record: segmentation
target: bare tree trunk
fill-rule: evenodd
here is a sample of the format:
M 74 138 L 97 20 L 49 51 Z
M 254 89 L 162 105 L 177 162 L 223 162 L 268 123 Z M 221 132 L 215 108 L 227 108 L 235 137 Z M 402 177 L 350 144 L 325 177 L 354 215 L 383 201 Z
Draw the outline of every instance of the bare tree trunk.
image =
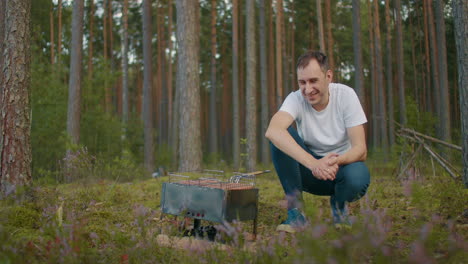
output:
M 49 12 L 50 26 L 50 56 L 51 64 L 54 64 L 55 62 L 55 56 L 54 52 L 55 48 L 54 43 L 54 24 L 53 7 L 53 3 L 52 6 Z
M 261 160 L 263 164 L 267 164 L 268 160 L 268 151 L 269 147 L 268 140 L 263 136 L 266 131 L 268 124 L 268 87 L 267 64 L 267 59 L 266 52 L 267 54 L 266 41 L 265 14 L 265 0 L 259 0 L 259 21 L 260 27 L 259 31 L 260 57 L 260 69 L 261 109 L 261 134 L 262 138 L 261 143 Z
M 209 153 L 217 153 L 218 151 L 217 114 L 217 110 L 216 101 L 217 97 L 216 66 L 216 56 L 217 52 L 216 45 L 217 47 L 216 32 L 216 21 L 217 17 L 216 4 L 216 0 L 212 0 L 211 3 L 211 65 L 210 82 L 211 82 L 209 110 Z
M 1 57 L 3 62 L 0 66 L 2 78 L 0 84 L 0 187 L 0 197 L 15 191 L 16 186 L 26 185 L 30 184 L 32 180 L 31 169 L 31 163 L 32 157 L 30 139 L 31 122 L 30 99 L 30 82 L 31 78 L 30 61 L 31 56 L 30 39 L 30 25 L 31 1 L 27 0 L 15 1 L 8 0 L 0 4 L 1 19 L 0 26 L 1 39 L 0 46 L 3 46 Z
M 87 70 L 88 68 L 87 77 L 89 85 L 92 81 L 93 71 L 93 65 L 92 61 L 93 57 L 93 53 L 94 33 L 94 11 L 95 13 L 94 6 L 94 0 L 90 0 L 90 4 L 89 23 L 89 30 L 88 51 L 88 61 Z
M 435 5 L 436 31 L 436 35 L 438 50 L 439 83 L 440 92 L 441 114 L 439 117 L 440 125 L 440 135 L 442 140 L 449 142 L 451 141 L 450 109 L 448 80 L 446 44 L 445 35 L 444 7 L 443 1 L 439 0 L 435 0 Z
M 180 134 L 179 139 L 179 152 L 180 156 L 179 161 L 179 171 L 196 171 L 201 170 L 202 164 L 202 151 L 201 146 L 200 123 L 201 114 L 200 108 L 199 65 L 199 14 L 198 2 L 193 1 L 176 0 L 177 18 L 177 38 L 179 50 L 177 75 L 178 91 L 184 91 L 177 96 L 180 96 L 180 123 L 179 130 Z
M 452 6 L 455 29 L 455 36 L 457 51 L 458 78 L 459 96 L 461 127 L 463 158 L 464 167 L 463 172 L 463 180 L 467 189 L 468 187 L 468 27 L 467 29 L 468 19 L 466 15 L 468 11 L 468 3 L 465 1 L 453 1 Z
M 103 50 L 104 60 L 107 60 L 108 56 L 108 34 L 107 36 L 108 28 L 107 30 L 108 25 L 107 20 L 108 22 L 107 15 L 108 17 L 107 5 L 107 1 L 110 1 L 108 0 L 103 0 Z
M 318 28 L 319 44 L 320 51 L 326 53 L 325 39 L 324 36 L 323 20 L 322 15 L 322 9 L 321 0 L 316 0 L 317 19 Z M 326 0 L 328 1 L 330 0 Z
M 269 104 L 270 108 L 269 109 L 270 117 L 275 113 L 277 109 L 276 100 L 275 89 L 276 91 L 275 82 L 275 52 L 274 45 L 273 20 L 274 22 L 273 15 L 273 9 L 271 0 L 267 0 L 268 2 L 267 6 L 269 22 L 268 31 L 269 46 L 268 53 L 269 51 L 268 60 L 268 76 L 271 76 L 268 79 L 268 84 Z
M 67 127 L 67 131 L 73 144 L 78 144 L 80 137 L 80 126 L 81 104 L 81 73 L 83 32 L 84 0 L 74 0 L 72 23 L 72 30 L 71 53 L 69 88 L 68 104 Z
M 392 40 L 392 22 L 390 12 L 391 12 L 390 7 L 390 1 L 388 0 L 385 3 L 385 10 L 386 32 L 386 62 L 387 94 L 388 119 L 389 129 L 389 143 L 392 147 L 395 143 L 395 133 L 394 114 L 393 93 L 394 89 L 393 84 L 392 54 L 392 48 L 391 44 Z
M 127 124 L 128 120 L 129 109 L 128 84 L 128 0 L 124 0 L 123 5 L 122 19 L 123 29 L 123 36 L 122 43 L 123 41 L 122 58 L 122 109 L 122 119 L 124 126 Z M 125 137 L 125 130 L 124 135 Z
M 438 53 L 438 49 L 436 41 L 435 25 L 434 20 L 432 5 L 432 1 L 427 1 L 428 20 L 429 36 L 429 43 L 431 52 L 430 61 L 431 59 L 432 83 L 433 88 L 432 91 L 436 113 L 436 116 L 439 117 L 441 116 L 440 100 L 440 96 L 438 96 L 440 92 L 438 63 L 437 61 Z M 441 130 L 437 126 L 437 133 L 440 137 L 439 131 Z M 440 124 L 437 125 L 440 126 Z
M 376 71 L 376 67 L 374 43 L 374 28 L 373 9 L 369 0 L 367 2 L 368 7 L 369 19 L 373 23 L 369 23 L 370 49 L 370 55 L 371 65 L 370 69 L 371 81 L 370 97 L 371 107 L 371 118 L 370 122 L 372 127 L 371 133 L 372 137 L 371 144 L 374 149 L 379 146 L 379 142 L 378 124 L 376 114 L 377 116 L 376 87 L 376 78 L 377 80 Z
M 463 173 L 463 180 L 466 188 L 468 188 L 468 26 L 468 18 L 466 14 L 468 13 L 468 3 L 465 1 L 452 1 L 452 7 L 455 31 L 455 36 L 457 51 L 458 78 L 459 96 L 461 120 L 462 150 L 463 162 L 464 166 Z
M 235 170 L 239 169 L 240 161 L 240 128 L 239 105 L 239 75 L 238 68 L 239 70 L 238 60 L 239 50 L 238 35 L 239 13 L 238 0 L 233 0 L 232 5 L 233 3 L 232 11 L 233 15 L 232 30 L 233 31 L 232 36 L 232 84 L 233 94 L 232 98 L 233 102 L 233 165 Z
M 172 38 L 173 8 L 173 0 L 168 0 L 168 28 L 167 41 L 168 45 L 169 55 L 167 62 L 168 66 L 167 75 L 167 80 L 168 102 L 168 128 L 170 129 L 169 136 L 169 141 L 172 148 L 173 154 L 177 152 L 177 148 L 174 148 L 174 140 L 177 140 L 177 134 L 174 130 L 174 123 L 178 123 L 173 121 L 173 112 L 174 114 L 173 107 L 174 96 L 173 83 L 173 72 L 172 51 L 173 47 Z M 177 159 L 176 153 L 174 161 Z
M 387 121 L 386 109 L 385 94 L 385 90 L 383 78 L 383 67 L 381 47 L 380 21 L 379 10 L 379 6 L 378 1 L 374 1 L 374 14 L 375 36 L 375 47 L 377 87 L 378 93 L 377 92 L 378 100 L 378 115 L 380 139 L 380 144 L 379 144 L 382 148 L 385 159 L 388 159 L 388 144 Z
M 413 96 L 415 101 L 417 105 L 420 105 L 420 102 L 418 94 L 419 86 L 417 80 L 416 67 L 417 61 L 416 63 L 415 50 L 414 38 L 413 36 L 415 33 L 413 27 L 412 15 L 408 16 L 409 24 L 410 39 L 411 53 L 411 57 L 413 76 Z
M 431 77 L 430 79 L 431 73 L 430 69 L 431 65 L 430 59 L 429 38 L 428 16 L 428 12 L 427 1 L 423 1 L 423 5 L 424 25 L 424 36 L 425 50 L 424 63 L 426 67 L 425 70 L 425 78 L 426 76 L 425 84 L 426 82 L 425 89 L 425 99 L 426 111 L 430 112 L 433 111 L 433 105 L 431 102 L 430 90 L 431 84 Z
M 247 169 L 250 171 L 255 171 L 257 156 L 257 103 L 256 96 L 257 92 L 256 79 L 257 57 L 256 53 L 255 28 L 255 8 L 254 1 L 248 1 L 246 4 L 246 34 L 247 60 L 246 93 L 246 109 L 247 107 L 246 124 L 247 152 L 248 156 Z
M 283 65 L 282 58 L 282 42 L 283 34 L 282 30 L 283 18 L 283 0 L 277 0 L 276 3 L 276 92 L 277 97 L 276 102 L 277 106 L 280 106 L 282 104 L 283 96 L 283 80 L 282 63 Z
M 2 84 L 2 80 L 4 75 L 3 64 L 4 56 L 3 52 L 5 51 L 4 47 L 5 39 L 5 26 L 6 20 L 5 22 L 6 8 L 6 1 L 0 1 L 0 84 L 1 84 Z M 0 85 L 0 101 L 3 90 L 2 89 L 3 87 L 4 86 Z M 0 122 L 0 136 L 2 135 L 1 124 L 3 122 Z
M 364 89 L 364 84 L 363 67 L 362 56 L 361 33 L 360 4 L 360 0 L 352 0 L 353 14 L 353 46 L 354 56 L 355 78 L 355 87 L 354 87 L 362 105 L 365 106 Z
M 401 11 L 401 4 L 400 0 L 395 0 L 396 25 L 397 37 L 396 43 L 397 53 L 397 64 L 401 66 L 397 70 L 398 81 L 399 91 L 399 116 L 400 116 L 399 120 L 401 124 L 405 125 L 407 121 L 406 118 L 406 114 L 405 91 L 404 73 L 403 42 L 402 30 Z
M 58 28 L 57 47 L 57 57 L 58 55 L 57 61 L 59 61 L 61 56 L 62 44 L 62 0 L 58 0 Z
M 334 50 L 334 41 L 332 33 L 331 6 L 331 1 L 333 0 L 326 0 L 325 2 L 326 20 L 327 40 L 327 55 L 329 59 L 329 65 L 331 70 L 335 71 Z
M 152 0 L 143 0 L 143 14 L 142 18 L 143 28 L 143 56 L 144 60 L 143 93 L 143 111 L 144 133 L 144 164 L 147 171 L 151 173 L 154 169 L 154 149 L 153 145 L 154 141 L 153 136 L 152 97 L 152 86 L 153 81 L 152 60 L 152 47 L 151 43 L 152 35 L 151 1 Z

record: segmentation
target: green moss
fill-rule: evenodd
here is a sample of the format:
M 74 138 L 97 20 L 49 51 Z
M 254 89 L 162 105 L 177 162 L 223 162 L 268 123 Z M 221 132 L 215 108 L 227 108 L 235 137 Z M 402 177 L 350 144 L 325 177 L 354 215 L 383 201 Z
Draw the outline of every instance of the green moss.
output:
M 35 210 L 25 206 L 17 206 L 11 208 L 7 211 L 8 216 L 6 225 L 12 227 L 30 229 L 37 229 L 39 226 L 40 214 Z

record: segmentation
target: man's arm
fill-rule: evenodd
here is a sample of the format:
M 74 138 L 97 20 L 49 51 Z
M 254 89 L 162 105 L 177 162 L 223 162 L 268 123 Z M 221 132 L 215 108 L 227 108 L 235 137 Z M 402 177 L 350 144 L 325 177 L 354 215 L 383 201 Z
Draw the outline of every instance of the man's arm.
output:
M 278 111 L 272 118 L 265 135 L 276 147 L 303 165 L 312 171 L 313 171 L 315 177 L 324 180 L 333 180 L 337 171 L 337 165 L 329 165 L 328 158 L 330 157 L 325 157 L 319 160 L 316 159 L 302 148 L 287 131 L 288 128 L 294 121 L 293 117 L 288 113 L 283 111 Z
M 350 139 L 351 143 L 351 149 L 342 155 L 337 158 L 338 165 L 344 165 L 359 161 L 365 161 L 367 157 L 367 148 L 366 144 L 364 127 L 363 125 L 359 125 L 347 129 L 347 134 Z

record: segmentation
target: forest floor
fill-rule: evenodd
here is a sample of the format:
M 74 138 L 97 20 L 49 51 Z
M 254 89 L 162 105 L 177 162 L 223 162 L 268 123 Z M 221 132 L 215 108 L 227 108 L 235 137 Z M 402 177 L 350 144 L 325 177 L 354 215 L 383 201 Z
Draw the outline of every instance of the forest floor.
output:
M 374 164 L 368 162 L 372 177 L 371 184 L 365 198 L 350 204 L 350 210 L 354 223 L 351 229 L 338 230 L 332 226 L 328 198 L 305 194 L 305 213 L 311 225 L 301 233 L 291 234 L 277 233 L 275 229 L 286 217 L 281 186 L 274 172 L 257 176 L 256 186 L 259 190 L 258 233 L 256 241 L 251 240 L 252 221 L 240 222 L 227 226 L 222 243 L 205 242 L 193 244 L 186 239 L 184 243 L 177 245 L 181 239 L 174 216 L 164 216 L 161 221 L 160 200 L 162 183 L 168 181 L 168 177 L 122 182 L 107 180 L 80 181 L 68 184 L 37 184 L 0 200 L 0 263 L 233 263 L 465 263 L 468 258 L 468 191 L 460 181 L 456 181 L 441 171 L 434 172 L 428 166 L 410 170 L 400 179 L 396 179 L 396 170 L 393 165 L 384 163 Z M 161 233 L 166 234 L 165 241 L 161 241 Z

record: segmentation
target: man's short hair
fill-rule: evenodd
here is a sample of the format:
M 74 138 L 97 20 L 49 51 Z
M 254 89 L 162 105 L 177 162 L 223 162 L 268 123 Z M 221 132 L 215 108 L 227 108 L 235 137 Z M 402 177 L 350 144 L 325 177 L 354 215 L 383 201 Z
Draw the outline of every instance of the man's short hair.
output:
M 296 67 L 297 70 L 306 68 L 309 64 L 311 60 L 316 60 L 323 72 L 326 73 L 329 69 L 328 59 L 326 55 L 323 53 L 319 51 L 312 51 L 310 50 L 303 54 L 298 58 L 298 61 Z

